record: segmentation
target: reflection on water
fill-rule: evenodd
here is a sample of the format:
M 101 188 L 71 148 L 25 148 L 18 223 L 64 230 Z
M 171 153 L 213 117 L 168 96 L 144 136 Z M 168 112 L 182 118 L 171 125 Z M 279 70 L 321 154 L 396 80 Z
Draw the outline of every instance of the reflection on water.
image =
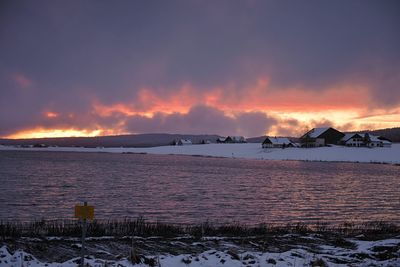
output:
M 74 205 L 84 200 L 96 206 L 96 218 L 103 219 L 143 216 L 148 219 L 171 222 L 188 223 L 209 221 L 214 222 L 227 222 L 236 221 L 244 223 L 310 221 L 321 220 L 335 222 L 351 220 L 385 220 L 400 222 L 400 211 L 399 166 L 366 164 L 283 161 L 269 161 L 153 155 L 90 153 L 2 151 L 0 155 L 0 220 L 21 220 L 65 218 L 72 218 Z

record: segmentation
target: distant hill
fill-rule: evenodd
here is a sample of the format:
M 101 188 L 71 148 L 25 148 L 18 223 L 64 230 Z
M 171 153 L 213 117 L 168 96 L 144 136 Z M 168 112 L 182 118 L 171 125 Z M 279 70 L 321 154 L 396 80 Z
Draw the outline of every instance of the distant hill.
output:
M 215 135 L 194 135 L 172 134 L 156 134 L 148 134 L 128 135 L 110 136 L 88 137 L 75 137 L 53 138 L 22 139 L 0 139 L 0 144 L 5 145 L 29 145 L 44 144 L 49 146 L 76 147 L 147 147 L 169 145 L 175 140 L 180 139 L 191 139 L 193 143 L 199 143 L 203 140 L 209 140 L 214 143 L 221 136 Z
M 0 145 L 31 145 L 44 144 L 49 146 L 78 147 L 146 147 L 170 145 L 174 140 L 183 139 L 191 139 L 194 144 L 199 143 L 204 140 L 208 140 L 214 142 L 222 136 L 216 135 L 198 135 L 154 133 L 152 134 L 122 135 L 116 136 L 83 137 L 46 138 L 30 139 L 0 139 Z M 375 130 L 357 131 L 358 132 L 368 132 L 374 135 L 382 136 L 394 142 L 400 142 L 400 127 L 395 128 L 391 128 Z M 259 136 L 257 137 L 246 138 L 248 143 L 261 143 L 265 140 L 266 136 Z M 287 137 L 292 141 L 297 142 L 299 138 L 293 137 Z
M 374 135 L 385 137 L 393 142 L 400 142 L 400 127 L 395 127 L 397 128 L 389 128 L 376 130 L 368 131 L 362 131 L 364 132 L 368 132 Z

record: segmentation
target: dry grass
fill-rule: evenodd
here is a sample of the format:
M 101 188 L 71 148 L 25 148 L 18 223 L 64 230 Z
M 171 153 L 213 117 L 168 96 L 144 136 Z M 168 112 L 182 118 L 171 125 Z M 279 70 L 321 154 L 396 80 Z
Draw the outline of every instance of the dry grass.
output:
M 209 223 L 204 223 L 199 225 L 160 223 L 149 222 L 142 218 L 132 220 L 125 220 L 119 221 L 115 220 L 103 221 L 96 220 L 88 223 L 87 236 L 93 237 L 110 236 L 118 237 L 131 236 L 136 236 L 147 237 L 151 236 L 170 237 L 176 237 L 184 235 L 189 235 L 198 238 L 205 236 L 216 236 L 237 237 L 291 234 L 330 234 L 328 235 L 336 234 L 341 237 L 349 237 L 362 235 L 368 238 L 400 234 L 400 227 L 394 224 L 381 221 L 377 222 L 355 223 L 345 223 L 338 225 L 331 225 L 327 223 L 319 223 L 310 225 L 302 223 L 288 224 L 284 225 L 262 224 L 255 226 L 249 226 L 242 224 L 232 224 L 216 225 Z M 32 222 L 0 222 L 0 237 L 4 240 L 8 238 L 27 237 L 47 237 L 51 236 L 66 237 L 81 237 L 81 225 L 79 221 L 73 220 L 43 220 Z

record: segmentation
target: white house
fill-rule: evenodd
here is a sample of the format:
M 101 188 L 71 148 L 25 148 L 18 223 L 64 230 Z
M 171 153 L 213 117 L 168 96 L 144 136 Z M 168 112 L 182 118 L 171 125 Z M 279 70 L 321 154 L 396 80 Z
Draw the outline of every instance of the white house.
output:
M 192 145 L 192 141 L 189 139 L 181 139 L 177 141 L 176 144 L 177 145 L 181 145 L 179 146 L 186 145 Z
M 345 135 L 341 140 L 341 144 L 347 146 L 358 147 L 365 146 L 364 134 L 352 133 L 347 133 L 349 134 L 345 134 Z
M 294 145 L 288 138 L 280 137 L 265 137 L 267 138 L 263 141 L 262 146 L 264 148 L 279 148 L 290 147 L 294 147 Z
M 375 136 L 371 134 L 367 133 L 354 133 L 350 134 L 346 134 L 341 140 L 341 144 L 343 145 L 355 147 L 391 147 L 391 142 L 381 137 Z

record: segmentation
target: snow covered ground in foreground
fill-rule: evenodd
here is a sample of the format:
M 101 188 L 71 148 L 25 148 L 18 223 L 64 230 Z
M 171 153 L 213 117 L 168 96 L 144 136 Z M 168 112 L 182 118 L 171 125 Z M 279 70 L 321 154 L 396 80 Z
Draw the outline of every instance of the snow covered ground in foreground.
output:
M 237 158 L 278 160 L 325 161 L 352 162 L 381 163 L 400 164 L 400 144 L 394 144 L 389 148 L 362 148 L 338 146 L 314 148 L 309 148 L 263 149 L 259 143 L 247 143 L 245 144 L 212 144 L 198 145 L 176 146 L 165 146 L 145 148 L 91 148 L 69 147 L 28 148 L 19 148 L 8 146 L 0 146 L 0 150 L 46 151 L 94 152 L 125 153 L 173 154 L 182 155 L 188 155 Z
M 378 241 L 366 241 L 352 240 L 358 246 L 354 249 L 339 248 L 332 246 L 324 245 L 316 252 L 312 252 L 306 248 L 298 248 L 279 253 L 269 252 L 248 252 L 236 253 L 234 249 L 222 251 L 212 250 L 208 250 L 196 255 L 183 254 L 179 255 L 159 255 L 146 257 L 147 263 L 142 262 L 137 264 L 132 264 L 126 257 L 116 261 L 107 261 L 88 256 L 84 262 L 90 266 L 120 266 L 118 267 L 143 266 L 180 267 L 194 267 L 201 266 L 206 267 L 233 266 L 248 266 L 252 267 L 261 266 L 367 266 L 400 266 L 400 254 L 397 248 L 400 246 L 400 239 L 388 239 Z M 48 263 L 37 260 L 34 256 L 20 250 L 17 250 L 12 254 L 5 245 L 0 248 L 0 267 L 10 267 L 31 266 L 68 267 L 77 266 L 79 258 L 75 258 L 62 263 Z M 391 257 L 388 257 L 387 251 L 394 251 L 389 253 Z

